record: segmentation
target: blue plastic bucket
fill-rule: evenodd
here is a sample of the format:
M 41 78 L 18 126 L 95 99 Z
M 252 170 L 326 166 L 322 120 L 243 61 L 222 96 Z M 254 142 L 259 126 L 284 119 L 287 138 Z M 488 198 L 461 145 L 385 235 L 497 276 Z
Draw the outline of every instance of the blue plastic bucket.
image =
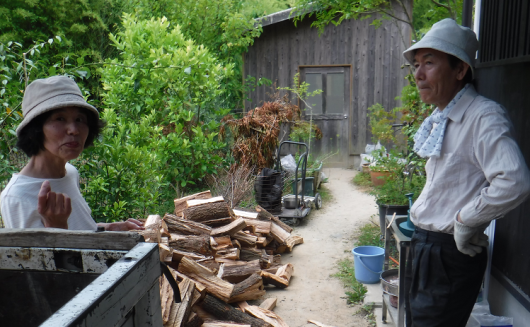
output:
M 359 282 L 366 284 L 373 284 L 379 282 L 382 271 L 384 260 L 384 249 L 380 247 L 372 246 L 360 246 L 353 249 L 352 252 L 354 257 L 355 277 Z

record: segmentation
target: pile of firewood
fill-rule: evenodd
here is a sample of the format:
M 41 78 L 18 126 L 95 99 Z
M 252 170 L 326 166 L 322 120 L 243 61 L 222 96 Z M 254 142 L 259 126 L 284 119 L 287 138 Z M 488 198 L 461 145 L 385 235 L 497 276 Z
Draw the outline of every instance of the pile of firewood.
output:
M 282 288 L 287 287 L 294 270 L 292 264 L 281 264 L 281 253 L 292 250 L 295 245 L 303 243 L 302 237 L 290 235 L 293 229 L 259 206 L 255 212 L 232 210 L 221 196 L 212 198 L 210 190 L 175 200 L 175 214 L 167 214 L 162 218 L 157 215 L 149 216 L 145 224 L 146 229 L 142 233 L 147 241 L 159 243 L 161 260 L 167 264 L 180 289 L 181 303 L 175 303 L 173 289 L 165 277 L 160 277 L 160 289 L 164 326 L 202 327 L 241 327 L 245 326 L 260 327 L 286 327 L 285 322 L 271 311 L 277 303 L 275 299 L 267 299 L 258 306 L 249 305 L 246 301 L 260 299 L 265 293 L 265 285 Z

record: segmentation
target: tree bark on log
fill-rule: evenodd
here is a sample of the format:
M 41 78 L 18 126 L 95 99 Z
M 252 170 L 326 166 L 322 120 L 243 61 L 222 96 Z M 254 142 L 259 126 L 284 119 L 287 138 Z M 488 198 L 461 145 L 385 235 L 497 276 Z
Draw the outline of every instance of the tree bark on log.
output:
M 190 279 L 185 279 L 179 283 L 179 286 L 181 298 L 181 303 L 177 303 L 173 302 L 171 308 L 171 312 L 166 327 L 178 327 L 183 326 L 184 323 L 187 322 L 191 311 L 191 302 L 195 289 L 195 285 Z
M 243 229 L 247 226 L 244 219 L 240 218 L 227 225 L 220 227 L 212 229 L 210 235 L 213 236 L 229 235 L 232 236 Z
M 256 233 L 269 234 L 271 231 L 271 221 L 265 221 L 254 219 L 250 219 L 242 218 L 244 219 L 248 226 L 253 226 Z
M 178 234 L 187 235 L 210 235 L 212 228 L 203 224 L 183 219 L 173 215 L 167 214 L 163 217 L 168 227 L 169 232 Z
M 215 259 L 217 260 L 220 259 L 224 259 L 239 260 L 240 256 L 240 250 L 237 248 L 227 248 L 229 249 L 225 249 L 217 251 L 216 251 L 215 255 Z
M 235 217 L 232 212 L 230 208 L 226 202 L 222 201 L 223 202 L 217 202 L 194 206 L 188 208 L 183 211 L 183 218 L 191 221 L 200 222 L 223 218 L 230 217 Z
M 171 234 L 171 238 L 169 244 L 173 249 L 182 251 L 189 252 L 199 253 L 205 255 L 211 255 L 212 251 L 210 247 L 210 237 L 206 235 L 194 236 L 196 235 L 187 235 L 187 236 L 176 234 Z
M 198 193 L 174 200 L 175 209 L 174 213 L 178 216 L 182 216 L 182 211 L 187 208 L 186 200 L 199 199 L 207 199 L 212 197 L 210 192 L 209 190 L 207 191 Z
M 212 296 L 207 295 L 203 301 L 202 308 L 216 317 L 222 320 L 233 321 L 239 323 L 249 324 L 253 327 L 272 327 L 271 324 L 260 319 L 255 318 L 245 313 L 241 312 L 237 310 L 231 306 Z
M 212 294 L 218 297 L 226 302 L 230 299 L 234 286 L 230 283 L 223 280 L 217 277 L 212 271 L 190 259 L 183 257 L 179 265 L 178 271 L 187 276 L 191 279 L 200 283 L 205 286 L 207 291 Z
M 223 273 L 219 277 L 231 283 L 238 283 L 243 281 L 249 277 L 253 274 L 261 272 L 260 260 L 254 260 L 241 265 L 242 264 L 230 265 L 224 264 L 222 269 Z
M 286 240 L 290 237 L 290 233 L 281 228 L 279 225 L 274 222 L 272 222 L 271 227 L 271 231 L 270 235 L 279 243 L 281 244 L 285 244 Z
M 266 292 L 263 285 L 263 281 L 259 273 L 255 273 L 243 281 L 235 285 L 230 299 L 229 303 L 251 300 L 255 300 L 263 296 Z
M 260 260 L 262 256 L 262 251 L 258 249 L 254 248 L 242 248 L 240 254 L 240 260 L 247 261 L 249 261 Z
M 240 231 L 236 233 L 231 237 L 237 240 L 241 243 L 249 247 L 253 247 L 256 245 L 257 237 L 253 235 L 248 234 L 242 231 Z

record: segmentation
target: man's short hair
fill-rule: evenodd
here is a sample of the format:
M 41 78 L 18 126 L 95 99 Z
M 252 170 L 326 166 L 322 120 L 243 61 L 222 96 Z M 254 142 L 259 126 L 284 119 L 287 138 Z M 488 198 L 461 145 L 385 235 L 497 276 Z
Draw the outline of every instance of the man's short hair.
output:
M 450 66 L 453 70 L 457 68 L 459 64 L 460 63 L 464 64 L 464 61 L 463 61 L 455 56 L 451 55 L 452 54 L 447 54 Z M 472 83 L 473 81 L 473 76 L 472 72 L 471 67 L 469 67 L 463 80 L 464 84 Z
M 34 118 L 20 131 L 16 146 L 24 152 L 29 157 L 36 155 L 41 151 L 44 150 L 44 139 L 43 126 L 47 119 L 52 115 L 55 110 L 50 110 Z M 87 117 L 87 121 L 89 129 L 88 135 L 83 148 L 86 148 L 93 145 L 94 139 L 98 137 L 102 129 L 106 124 L 105 120 L 100 119 L 95 113 L 83 108 L 79 108 Z

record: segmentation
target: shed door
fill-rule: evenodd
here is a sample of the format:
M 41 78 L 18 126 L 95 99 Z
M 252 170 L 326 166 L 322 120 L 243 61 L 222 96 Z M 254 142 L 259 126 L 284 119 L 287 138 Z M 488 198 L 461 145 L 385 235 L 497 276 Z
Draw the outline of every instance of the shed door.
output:
M 312 113 L 312 120 L 321 130 L 323 135 L 321 139 L 311 144 L 311 151 L 313 158 L 320 157 L 326 157 L 327 166 L 333 166 L 342 167 L 346 165 L 348 152 L 349 122 L 348 116 L 350 111 L 350 66 L 323 66 L 313 67 L 300 67 L 301 74 L 301 80 L 309 83 L 309 92 L 319 89 L 323 91 L 321 94 L 308 98 L 306 101 L 311 108 L 301 103 L 303 119 L 309 121 Z

